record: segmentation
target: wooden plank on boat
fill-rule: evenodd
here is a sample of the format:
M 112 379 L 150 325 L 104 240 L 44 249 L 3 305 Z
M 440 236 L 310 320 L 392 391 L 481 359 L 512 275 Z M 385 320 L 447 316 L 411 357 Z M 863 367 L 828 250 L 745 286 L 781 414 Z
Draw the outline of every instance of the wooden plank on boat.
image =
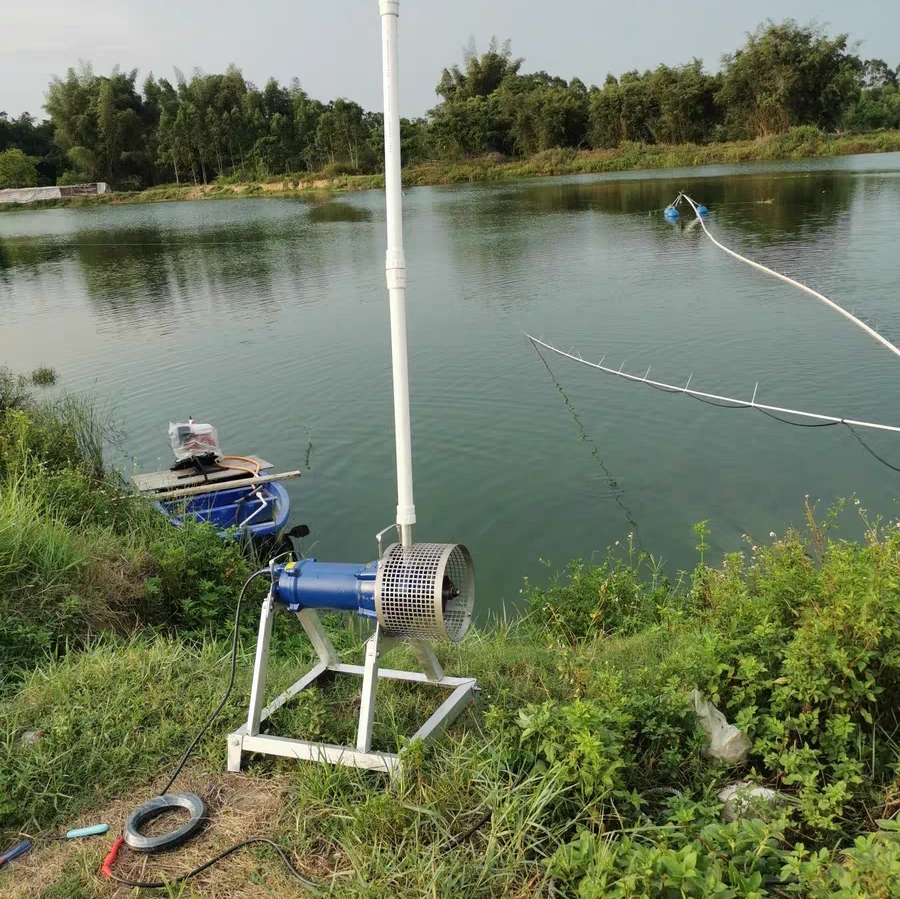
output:
M 173 470 L 134 474 L 132 478 L 135 487 L 141 492 L 148 492 L 200 485 L 239 478 L 245 480 L 240 473 L 232 469 L 223 469 L 210 472 L 205 477 L 191 469 Z M 258 463 L 261 471 L 272 469 L 273 464 L 257 456 L 252 455 L 245 457 Z
M 222 483 L 222 482 L 161 492 L 154 495 L 154 499 L 167 500 L 205 494 L 236 487 L 246 487 L 299 477 L 303 473 L 299 470 L 276 474 L 261 476 Z

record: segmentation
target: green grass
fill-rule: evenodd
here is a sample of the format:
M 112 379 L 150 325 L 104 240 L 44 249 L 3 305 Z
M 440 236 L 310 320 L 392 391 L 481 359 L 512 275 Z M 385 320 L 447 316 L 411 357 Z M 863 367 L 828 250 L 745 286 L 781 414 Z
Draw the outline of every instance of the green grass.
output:
M 785 133 L 752 140 L 709 144 L 655 145 L 625 142 L 616 149 L 600 150 L 550 149 L 523 159 L 508 158 L 498 154 L 456 160 L 419 163 L 404 169 L 403 179 L 406 186 L 442 185 L 576 174 L 608 173 L 814 157 L 826 157 L 900 151 L 900 130 L 836 136 L 827 135 L 812 126 L 799 126 Z M 383 174 L 336 174 L 327 170 L 319 173 L 289 173 L 271 176 L 264 182 L 235 183 L 230 177 L 208 185 L 164 185 L 133 192 L 113 192 L 96 196 L 50 199 L 29 204 L 29 209 L 69 206 L 95 206 L 203 199 L 238 199 L 250 197 L 290 197 L 317 191 L 352 191 L 384 188 Z M 0 204 L 0 211 L 24 208 L 17 204 Z
M 268 796 L 264 814 L 214 811 L 212 829 L 199 843 L 149 862 L 148 871 L 180 872 L 253 832 L 271 833 L 337 899 L 365 897 L 685 897 L 894 897 L 900 868 L 900 528 L 865 520 L 865 540 L 854 544 L 835 537 L 840 508 L 820 519 L 807 508 L 807 528 L 728 556 L 713 568 L 704 562 L 706 527 L 696 526 L 701 559 L 693 572 L 671 583 L 651 559 L 628 549 L 595 563 L 573 562 L 546 585 L 524 585 L 532 612 L 515 622 L 496 621 L 437 651 L 445 671 L 479 678 L 481 697 L 432 748 L 406 742 L 442 697 L 437 690 L 390 681 L 379 691 L 373 747 L 406 754 L 399 778 L 263 757 L 246 762 L 247 795 Z M 25 379 L 0 371 L 0 846 L 28 835 L 39 841 L 30 859 L 0 873 L 0 896 L 110 896 L 95 872 L 109 840 L 60 847 L 41 838 L 104 815 L 117 829 L 129 809 L 155 792 L 223 691 L 229 669 L 229 628 L 237 590 L 253 565 L 236 544 L 223 543 L 208 526 L 178 531 L 125 488 L 102 458 L 104 416 L 85 398 L 36 396 Z M 191 759 L 182 784 L 214 798 L 225 788 L 225 736 L 244 715 L 261 584 L 244 607 L 235 692 Z M 289 703 L 266 724 L 281 733 L 344 744 L 353 742 L 359 705 L 358 681 L 340 678 Z M 200 882 L 162 895 L 243 896 L 248 880 L 270 897 L 298 895 L 269 850 L 254 850 Z M 708 758 L 688 698 L 694 688 L 709 696 L 752 740 L 748 761 L 731 770 Z M 288 686 L 314 661 L 295 619 L 278 615 L 269 682 L 270 695 Z M 756 807 L 735 823 L 722 823 L 716 792 L 738 778 L 773 786 L 785 797 L 776 807 Z M 365 632 L 335 616 L 327 624 L 345 659 L 360 660 Z M 414 667 L 414 654 L 402 645 L 388 659 L 396 667 Z M 452 843 L 488 810 L 491 819 L 460 845 Z M 140 873 L 133 856 L 121 869 Z
M 180 626 L 211 633 L 228 629 L 221 616 L 233 608 L 241 583 L 253 564 L 236 543 L 222 543 L 212 528 L 193 526 L 177 532 L 153 506 L 128 488 L 122 477 L 103 463 L 103 443 L 120 438 L 108 424 L 107 412 L 88 398 L 68 395 L 37 397 L 30 392 L 29 380 L 0 369 L 0 689 L 19 678 L 35 660 L 54 657 L 105 634 L 127 635 L 147 627 L 169 631 Z

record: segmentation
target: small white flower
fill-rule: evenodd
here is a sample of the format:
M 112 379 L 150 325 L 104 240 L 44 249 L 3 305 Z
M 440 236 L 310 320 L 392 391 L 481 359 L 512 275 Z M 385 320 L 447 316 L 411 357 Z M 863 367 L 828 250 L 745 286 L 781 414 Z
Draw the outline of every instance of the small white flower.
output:
M 772 538 L 774 538 L 776 537 L 776 533 L 773 531 L 768 535 Z

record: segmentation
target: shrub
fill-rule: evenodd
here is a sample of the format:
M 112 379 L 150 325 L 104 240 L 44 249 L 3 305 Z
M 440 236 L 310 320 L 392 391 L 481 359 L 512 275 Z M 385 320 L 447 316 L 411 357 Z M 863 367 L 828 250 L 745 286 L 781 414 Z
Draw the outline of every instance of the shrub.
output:
M 45 366 L 40 366 L 33 371 L 30 376 L 31 382 L 38 386 L 49 386 L 55 384 L 58 378 L 57 373 L 53 368 Z
M 752 545 L 752 555 L 730 554 L 719 570 L 699 564 L 688 591 L 647 585 L 622 562 L 590 566 L 575 562 L 566 581 L 554 579 L 546 590 L 529 589 L 535 623 L 564 638 L 570 650 L 562 654 L 567 676 L 587 702 L 599 702 L 608 676 L 595 640 L 603 635 L 635 633 L 639 642 L 647 637 L 646 625 L 656 620 L 673 644 L 670 651 L 646 665 L 625 662 L 615 708 L 632 724 L 621 749 L 634 762 L 635 772 L 625 784 L 633 787 L 640 772 L 655 777 L 664 773 L 696 782 L 702 770 L 692 753 L 691 718 L 685 707 L 686 694 L 695 687 L 713 699 L 753 740 L 748 772 L 791 796 L 790 826 L 814 840 L 865 821 L 868 809 L 881 805 L 894 780 L 898 754 L 893 736 L 900 727 L 900 585 L 896 559 L 900 557 L 900 529 L 868 524 L 863 544 L 833 540 L 826 535 L 835 515 L 819 523 L 808 509 L 808 534 L 792 531 L 769 545 Z M 582 672 L 571 674 L 572 659 L 580 660 Z
M 628 560 L 616 558 L 609 552 L 601 564 L 586 563 L 578 558 L 569 564 L 564 575 L 554 574 L 548 588 L 535 588 L 526 581 L 523 591 L 536 618 L 560 636 L 575 641 L 601 634 L 634 632 L 659 620 L 659 610 L 679 603 L 671 584 L 651 557 L 635 553 L 629 537 L 630 552 Z
M 356 166 L 343 162 L 334 162 L 326 165 L 321 172 L 321 177 L 327 179 L 334 179 L 342 176 L 357 175 L 361 173 L 360 169 Z
M 104 447 L 121 438 L 91 401 L 71 395 L 37 401 L 29 391 L 27 381 L 4 370 L 0 372 L 0 652 L 0 682 L 18 679 L 22 671 L 46 656 L 85 645 L 105 632 L 128 634 L 140 626 L 227 631 L 239 590 L 251 568 L 245 548 L 237 542 L 222 542 L 212 526 L 192 523 L 180 530 L 173 527 L 152 504 L 129 488 L 119 474 L 104 464 Z

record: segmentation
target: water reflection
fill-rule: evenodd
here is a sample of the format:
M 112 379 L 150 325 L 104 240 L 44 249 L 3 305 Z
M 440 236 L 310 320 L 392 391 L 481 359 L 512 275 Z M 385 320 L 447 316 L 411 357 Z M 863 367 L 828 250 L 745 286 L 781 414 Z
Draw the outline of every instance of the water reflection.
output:
M 0 282 L 11 283 L 13 276 L 22 271 L 33 275 L 40 269 L 48 264 L 60 261 L 67 255 L 66 249 L 58 244 L 49 243 L 43 240 L 27 240 L 15 239 L 5 240 L 0 237 Z
M 320 227 L 322 221 L 367 221 L 372 213 L 338 203 L 311 205 L 309 215 L 288 222 L 257 219 L 203 228 L 145 222 L 138 226 L 100 229 L 86 228 L 58 235 L 44 235 L 0 240 L 0 281 L 10 282 L 24 271 L 34 275 L 57 263 L 75 262 L 83 284 L 83 290 L 101 319 L 162 320 L 176 312 L 182 314 L 213 305 L 217 312 L 266 314 L 288 297 L 303 302 L 303 291 L 295 289 L 298 284 L 314 285 L 324 282 L 328 264 L 335 265 L 335 257 L 352 258 L 352 238 L 342 237 Z M 72 277 L 72 270 L 66 267 L 66 277 Z
M 308 214 L 309 221 L 320 223 L 349 222 L 369 222 L 373 217 L 370 209 L 343 202 L 327 201 L 329 202 L 311 202 Z
M 611 214 L 648 216 L 660 213 L 682 190 L 706 205 L 714 215 L 727 214 L 729 223 L 758 239 L 760 243 L 779 243 L 787 239 L 806 238 L 838 225 L 850 207 L 860 179 L 841 172 L 812 172 L 801 176 L 780 174 L 754 174 L 721 178 L 703 178 L 689 177 L 678 181 L 659 178 L 642 181 L 630 179 L 591 181 L 574 181 L 547 185 L 535 184 L 497 199 L 494 212 L 500 216 L 516 204 L 516 216 L 593 212 Z M 680 224 L 685 226 L 684 216 L 690 216 L 686 209 Z M 739 206 L 740 215 L 731 215 Z

